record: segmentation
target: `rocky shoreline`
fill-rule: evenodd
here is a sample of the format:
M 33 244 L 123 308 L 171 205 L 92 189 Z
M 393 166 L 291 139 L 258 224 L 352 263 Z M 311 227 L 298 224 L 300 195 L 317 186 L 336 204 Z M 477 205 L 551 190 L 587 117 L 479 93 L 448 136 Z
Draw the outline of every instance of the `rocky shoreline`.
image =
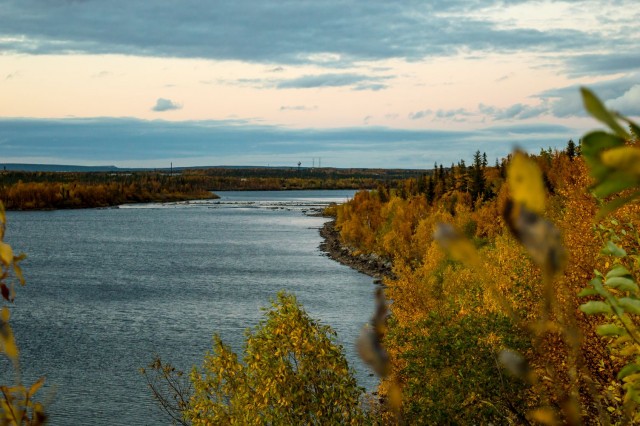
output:
M 384 278 L 393 278 L 392 263 L 389 259 L 385 259 L 380 257 L 375 254 L 357 254 L 356 250 L 342 245 L 339 236 L 339 232 L 335 227 L 335 218 L 325 223 L 319 232 L 324 241 L 320 244 L 319 248 L 323 252 L 330 258 L 340 263 L 350 267 L 360 272 L 375 278 L 374 283 L 382 285 Z

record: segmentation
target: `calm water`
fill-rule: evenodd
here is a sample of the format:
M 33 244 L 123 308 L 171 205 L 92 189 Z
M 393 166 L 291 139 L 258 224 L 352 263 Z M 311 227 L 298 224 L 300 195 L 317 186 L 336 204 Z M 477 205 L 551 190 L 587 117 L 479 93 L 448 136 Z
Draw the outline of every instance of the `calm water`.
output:
M 144 204 L 111 209 L 74 210 L 46 212 L 9 212 L 7 241 L 30 256 L 23 264 L 28 286 L 19 288 L 11 319 L 20 349 L 24 381 L 28 383 L 45 374 L 48 384 L 39 394 L 49 399 L 52 425 L 93 424 L 169 424 L 157 409 L 138 370 L 149 362 L 155 354 L 185 370 L 201 362 L 215 331 L 237 351 L 242 347 L 243 331 L 259 321 L 262 307 L 282 289 L 293 292 L 311 315 L 334 327 L 362 386 L 372 389 L 376 381 L 356 358 L 353 344 L 362 325 L 373 312 L 373 280 L 323 256 L 317 248 L 321 240 L 317 230 L 326 219 L 304 215 L 310 208 L 352 196 L 354 191 L 295 191 L 287 192 L 222 192 L 220 200 L 182 204 Z M 6 361 L 0 373 L 1 384 L 11 380 Z

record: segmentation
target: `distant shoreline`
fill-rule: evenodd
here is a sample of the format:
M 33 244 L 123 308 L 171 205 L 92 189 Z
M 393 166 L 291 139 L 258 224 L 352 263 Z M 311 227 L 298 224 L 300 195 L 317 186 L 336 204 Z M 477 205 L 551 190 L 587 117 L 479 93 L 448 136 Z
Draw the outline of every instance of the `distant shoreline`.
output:
M 323 169 L 303 170 L 262 169 L 191 169 L 168 173 L 162 172 L 48 172 L 0 171 L 0 198 L 7 210 L 48 210 L 107 207 L 131 203 L 184 201 L 215 198 L 211 193 L 217 191 L 256 191 L 325 190 L 346 189 L 350 190 L 371 189 L 381 185 L 392 187 L 397 180 L 418 173 L 399 170 Z
M 103 204 L 97 204 L 52 206 L 39 206 L 18 208 L 10 207 L 12 206 L 7 207 L 5 202 L 6 211 L 26 212 L 29 211 L 47 211 L 70 210 L 99 209 L 117 208 L 124 205 L 132 205 L 152 203 L 165 203 L 184 202 L 200 200 L 206 200 L 219 199 L 220 197 L 211 191 L 211 196 L 207 196 L 204 194 L 189 196 L 146 199 L 135 201 L 118 202 Z

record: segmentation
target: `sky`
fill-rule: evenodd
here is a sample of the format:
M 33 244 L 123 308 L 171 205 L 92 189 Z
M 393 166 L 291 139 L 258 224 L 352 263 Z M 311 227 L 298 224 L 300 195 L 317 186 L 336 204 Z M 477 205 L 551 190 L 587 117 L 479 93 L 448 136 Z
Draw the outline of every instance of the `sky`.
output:
M 640 117 L 640 8 L 636 0 L 580 1 L 458 0 L 404 1 L 239 0 L 224 2 L 185 0 L 0 0 L 0 162 L 152 167 L 221 165 L 304 166 L 394 168 L 431 168 L 435 162 L 446 166 L 461 159 L 470 160 L 476 150 L 486 152 L 491 162 L 506 155 L 516 146 L 531 152 L 550 147 L 559 149 L 599 125 L 584 113 L 578 88 L 590 87 L 611 108 L 633 118 Z

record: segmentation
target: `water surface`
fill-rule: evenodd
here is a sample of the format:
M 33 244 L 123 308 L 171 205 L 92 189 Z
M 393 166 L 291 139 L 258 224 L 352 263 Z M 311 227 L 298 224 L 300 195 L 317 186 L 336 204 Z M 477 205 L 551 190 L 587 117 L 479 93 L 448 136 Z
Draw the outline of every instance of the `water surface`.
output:
M 294 293 L 312 316 L 335 328 L 351 363 L 357 370 L 359 383 L 371 390 L 376 382 L 355 355 L 353 344 L 362 325 L 373 312 L 373 280 L 331 260 L 320 254 L 318 229 L 327 219 L 305 215 L 311 209 L 353 196 L 353 191 L 263 191 L 259 192 L 220 192 L 221 199 L 183 203 L 129 205 L 111 209 L 70 210 L 46 212 L 8 212 L 7 241 L 30 257 L 23 263 L 27 286 L 19 289 L 11 319 L 21 352 L 25 383 L 46 374 L 47 386 L 39 392 L 52 400 L 49 410 L 53 425 L 86 424 L 169 424 L 166 418 L 158 411 L 138 371 L 156 354 L 186 370 L 200 363 L 215 331 L 236 350 L 242 349 L 243 331 L 259 322 L 262 307 L 282 289 Z M 11 381 L 7 362 L 2 363 L 1 384 Z

